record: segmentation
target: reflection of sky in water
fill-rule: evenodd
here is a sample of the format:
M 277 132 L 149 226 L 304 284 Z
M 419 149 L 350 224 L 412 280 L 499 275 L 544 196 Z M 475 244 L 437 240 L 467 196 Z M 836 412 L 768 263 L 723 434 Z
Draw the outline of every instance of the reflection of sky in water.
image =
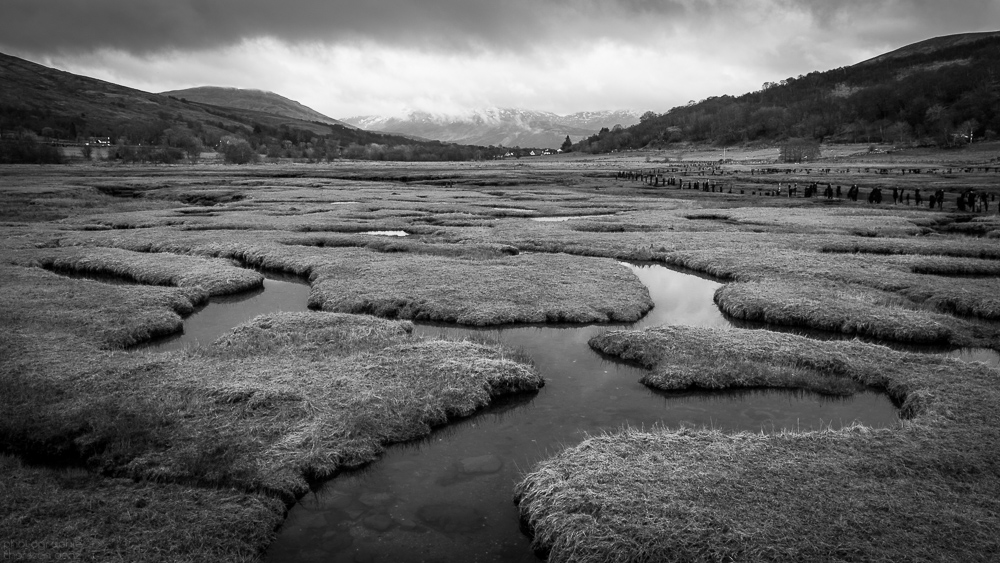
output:
M 396 231 L 367 231 L 359 233 L 360 234 L 380 236 L 392 236 L 401 237 L 408 236 L 408 233 L 400 230 Z
M 948 356 L 957 358 L 963 361 L 969 362 L 974 361 L 982 362 L 996 369 L 1000 369 L 1000 353 L 994 350 L 986 348 L 967 348 L 963 349 L 953 350 L 947 353 Z

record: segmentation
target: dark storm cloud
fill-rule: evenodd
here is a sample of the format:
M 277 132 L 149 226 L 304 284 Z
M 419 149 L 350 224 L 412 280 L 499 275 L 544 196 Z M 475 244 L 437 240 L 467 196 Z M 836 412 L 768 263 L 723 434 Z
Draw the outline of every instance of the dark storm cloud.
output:
M 744 42 L 755 28 L 766 34 L 768 21 L 799 14 L 802 27 L 781 34 L 824 35 L 819 39 L 828 46 L 834 37 L 851 48 L 897 46 L 938 35 L 983 30 L 983 26 L 1000 21 L 1000 0 L 991 0 L 737 0 L 229 0 L 3 0 L 0 9 L 0 46 L 28 54 L 77 54 L 107 47 L 142 56 L 169 50 L 196 51 L 237 44 L 245 39 L 268 37 L 290 44 L 369 42 L 391 47 L 439 52 L 521 52 L 580 47 L 602 39 L 642 46 L 664 37 L 710 49 L 709 42 L 743 50 L 754 46 Z
M 649 14 L 683 16 L 687 13 L 713 8 L 718 2 L 671 0 L 629 0 L 609 1 L 587 0 L 333 0 L 154 0 L 4 0 L 0 22 L 0 44 L 28 51 L 43 52 L 113 48 L 136 53 L 147 53 L 170 49 L 194 50 L 232 44 L 246 38 L 268 36 L 287 42 L 371 40 L 390 45 L 436 49 L 479 47 L 515 50 L 543 45 L 560 38 L 581 38 L 579 34 L 635 34 L 645 22 L 636 18 Z M 630 19 L 638 28 L 629 31 Z
M 994 31 L 1000 28 L 1000 0 L 878 0 L 777 0 L 777 4 L 787 10 L 803 10 L 810 13 L 818 29 L 851 38 L 855 44 L 861 43 L 880 46 L 888 43 L 899 46 L 939 36 L 981 31 Z
M 558 2 L 434 0 L 403 2 L 391 0 L 326 1 L 322 0 L 204 0 L 146 1 L 94 0 L 86 1 L 4 0 L 3 16 L 0 20 L 0 42 L 33 51 L 43 51 L 110 47 L 132 52 L 151 52 L 167 49 L 200 49 L 235 43 L 245 38 L 267 36 L 290 42 L 313 41 L 331 42 L 364 38 L 392 44 L 437 46 L 486 44 L 501 45 L 508 41 L 520 41 L 537 34 L 551 21 Z

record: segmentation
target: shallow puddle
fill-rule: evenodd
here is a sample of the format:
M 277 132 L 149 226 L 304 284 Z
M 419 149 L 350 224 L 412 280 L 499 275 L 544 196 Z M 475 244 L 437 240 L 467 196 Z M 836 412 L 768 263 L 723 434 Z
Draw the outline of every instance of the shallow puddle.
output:
M 408 233 L 400 230 L 396 231 L 390 231 L 367 231 L 359 233 L 360 234 L 380 236 L 392 236 L 401 237 L 408 236 Z

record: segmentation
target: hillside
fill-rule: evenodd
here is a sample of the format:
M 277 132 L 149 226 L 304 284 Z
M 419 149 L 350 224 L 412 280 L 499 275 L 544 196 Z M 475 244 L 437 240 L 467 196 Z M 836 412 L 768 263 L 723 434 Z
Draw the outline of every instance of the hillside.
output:
M 350 126 L 306 120 L 251 108 L 223 107 L 168 95 L 149 93 L 100 80 L 58 70 L 0 53 L 0 163 L 34 161 L 21 159 L 23 143 L 35 144 L 34 137 L 49 142 L 82 142 L 94 137 L 105 138 L 126 147 L 143 147 L 142 151 L 130 150 L 116 153 L 121 158 L 160 162 L 172 162 L 184 157 L 195 160 L 203 147 L 214 148 L 226 135 L 246 140 L 256 154 L 277 158 L 328 159 L 342 157 L 361 159 L 418 160 L 463 160 L 489 157 L 493 154 L 476 147 L 463 147 L 365 131 Z
M 583 112 L 562 117 L 554 113 L 507 108 L 490 108 L 453 115 L 437 115 L 420 111 L 411 111 L 402 117 L 362 116 L 347 118 L 343 121 L 370 131 L 378 131 L 465 144 L 513 147 L 543 147 L 558 148 L 568 135 L 572 141 L 578 141 L 598 131 L 603 127 L 612 127 L 617 124 L 627 126 L 638 122 L 638 115 L 633 112 L 621 111 Z
M 947 36 L 919 42 L 851 66 L 765 83 L 763 89 L 740 96 L 713 97 L 654 116 L 622 131 L 603 131 L 577 144 L 574 149 L 589 152 L 668 146 L 675 143 L 709 143 L 723 146 L 798 138 L 824 142 L 896 143 L 946 146 L 1000 137 L 1000 32 Z
M 178 90 L 161 92 L 161 95 L 170 96 L 180 99 L 223 107 L 255 111 L 288 117 L 304 121 L 317 122 L 332 125 L 338 125 L 353 127 L 341 121 L 331 118 L 300 103 L 277 94 L 260 90 L 205 86 Z

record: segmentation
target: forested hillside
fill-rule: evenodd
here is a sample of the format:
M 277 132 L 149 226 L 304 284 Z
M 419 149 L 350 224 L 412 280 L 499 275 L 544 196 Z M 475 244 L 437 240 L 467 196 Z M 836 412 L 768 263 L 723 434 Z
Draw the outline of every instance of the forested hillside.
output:
M 1000 32 L 936 38 L 855 65 L 764 84 L 762 89 L 736 97 L 720 96 L 674 108 L 660 116 L 648 111 L 638 125 L 611 131 L 606 129 L 574 146 L 577 151 L 595 152 L 663 146 L 684 142 L 730 145 L 800 138 L 826 142 L 909 143 L 951 145 L 1000 136 Z

